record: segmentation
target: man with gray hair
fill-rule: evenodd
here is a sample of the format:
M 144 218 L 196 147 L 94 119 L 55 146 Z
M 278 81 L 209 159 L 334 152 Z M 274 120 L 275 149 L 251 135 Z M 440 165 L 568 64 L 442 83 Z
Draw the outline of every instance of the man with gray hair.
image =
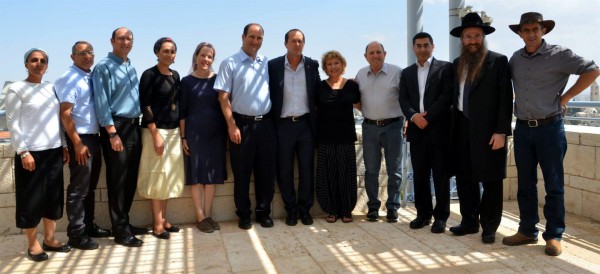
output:
M 368 198 L 368 206 L 367 221 L 378 221 L 381 202 L 378 198 L 379 188 L 379 174 L 381 163 L 381 149 L 384 149 L 387 174 L 388 174 L 387 191 L 388 196 L 386 201 L 387 215 L 387 222 L 397 222 L 400 203 L 401 164 L 402 139 L 404 119 L 399 102 L 399 89 L 401 68 L 395 65 L 385 63 L 386 53 L 383 46 L 380 42 L 375 41 L 367 44 L 364 55 L 369 65 L 359 70 L 355 78 L 359 85 L 361 96 L 361 102 L 355 106 L 362 111 L 364 118 L 362 126 L 363 150 L 363 156 L 365 168 L 365 187 Z

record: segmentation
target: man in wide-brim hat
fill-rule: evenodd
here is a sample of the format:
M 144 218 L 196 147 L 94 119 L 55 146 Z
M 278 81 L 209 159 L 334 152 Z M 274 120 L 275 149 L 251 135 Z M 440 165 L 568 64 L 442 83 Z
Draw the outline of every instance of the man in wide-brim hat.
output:
M 544 20 L 542 14 L 535 12 L 527 12 L 522 15 L 519 24 L 509 25 L 509 28 L 523 39 L 525 46 L 514 53 L 510 60 L 510 66 L 513 80 L 515 97 L 515 114 L 517 120 L 514 132 L 514 153 L 518 176 L 518 191 L 517 195 L 520 213 L 519 232 L 503 239 L 503 243 L 510 246 L 537 243 L 538 230 L 535 225 L 539 222 L 538 208 L 537 179 L 537 164 L 541 167 L 546 192 L 544 208 L 544 214 L 547 222 L 545 231 L 542 235 L 546 242 L 545 253 L 551 256 L 558 256 L 562 252 L 560 241 L 565 228 L 564 185 L 564 172 L 563 161 L 567 148 L 563 119 L 568 101 L 580 93 L 594 81 L 600 73 L 598 66 L 593 61 L 584 59 L 565 47 L 547 44 L 542 37 L 554 28 L 555 22 L 551 20 Z M 580 75 L 575 84 L 564 93 L 570 74 Z
M 461 39 L 461 55 L 453 61 L 456 74 L 453 102 L 454 107 L 451 148 L 452 162 L 451 170 L 456 177 L 458 195 L 460 200 L 460 210 L 462 218 L 460 224 L 449 229 L 456 236 L 478 233 L 480 225 L 482 229 L 482 243 L 490 244 L 495 242 L 495 235 L 502 218 L 503 180 L 506 176 L 506 136 L 511 134 L 512 102 L 512 88 L 507 56 L 488 50 L 485 41 L 486 35 L 493 33 L 496 29 L 485 24 L 477 13 L 469 13 L 462 20 L 461 26 L 454 28 L 450 34 Z M 483 196 L 480 197 L 479 181 L 483 183 Z

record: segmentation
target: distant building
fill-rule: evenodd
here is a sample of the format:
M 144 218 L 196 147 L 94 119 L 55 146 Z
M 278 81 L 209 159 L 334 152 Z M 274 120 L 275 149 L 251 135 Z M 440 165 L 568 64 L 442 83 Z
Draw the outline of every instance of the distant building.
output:
M 600 101 L 600 88 L 596 80 L 595 82 L 591 84 L 590 89 L 590 101 Z

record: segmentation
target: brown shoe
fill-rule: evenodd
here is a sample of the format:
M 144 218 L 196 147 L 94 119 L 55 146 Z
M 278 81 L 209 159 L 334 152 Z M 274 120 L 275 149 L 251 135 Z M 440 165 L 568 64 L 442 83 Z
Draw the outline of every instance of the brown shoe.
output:
M 545 254 L 549 255 L 550 256 L 557 256 L 561 254 L 562 253 L 561 242 L 555 239 L 550 239 L 546 241 Z
M 205 218 L 200 222 L 196 224 L 196 227 L 201 231 L 205 233 L 210 233 L 214 232 L 214 230 L 209 220 Z
M 520 232 L 518 232 L 512 236 L 504 237 L 502 242 L 504 245 L 513 246 L 528 244 L 534 244 L 538 242 L 538 241 L 537 237 L 528 237 Z

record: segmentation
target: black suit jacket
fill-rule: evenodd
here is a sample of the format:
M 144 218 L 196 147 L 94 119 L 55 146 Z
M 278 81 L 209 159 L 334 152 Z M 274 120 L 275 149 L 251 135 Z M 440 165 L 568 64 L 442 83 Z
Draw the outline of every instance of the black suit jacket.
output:
M 501 180 L 506 177 L 506 168 L 507 148 L 506 143 L 502 149 L 492 150 L 489 141 L 494 133 L 500 133 L 508 136 L 512 133 L 511 125 L 513 105 L 513 93 L 510 70 L 507 57 L 494 51 L 489 51 L 480 74 L 471 85 L 469 100 L 469 117 L 468 121 L 469 129 L 467 134 L 470 146 L 472 169 L 474 178 L 481 181 L 490 181 Z M 459 91 L 460 85 L 456 76 L 453 97 L 454 106 L 458 106 Z M 456 72 L 459 58 L 456 58 L 453 65 Z M 461 115 L 455 107 L 454 116 Z M 461 151 L 454 151 L 455 155 Z
M 282 110 L 284 91 L 284 79 L 285 61 L 286 55 L 270 60 L 268 64 L 269 76 L 270 97 L 272 104 L 270 115 L 275 119 L 275 126 L 278 127 Z M 315 101 L 317 86 L 320 81 L 320 76 L 318 70 L 319 66 L 318 62 L 308 57 L 304 56 L 304 67 L 306 78 L 307 91 L 310 120 L 313 136 L 316 137 L 316 116 Z
M 452 98 L 454 73 L 451 63 L 432 58 L 432 62 L 427 76 L 423 102 L 427 114 L 425 118 L 428 122 L 428 126 L 424 129 L 420 129 L 414 123 L 409 122 L 407 130 L 407 141 L 412 142 L 418 140 L 425 134 L 429 135 L 432 141 L 437 144 L 447 144 L 450 140 L 449 136 L 450 129 L 451 109 L 450 107 Z M 401 75 L 399 99 L 401 107 L 405 116 L 408 120 L 415 114 L 420 113 L 419 106 L 420 99 L 418 77 L 418 66 L 414 64 L 403 70 Z

